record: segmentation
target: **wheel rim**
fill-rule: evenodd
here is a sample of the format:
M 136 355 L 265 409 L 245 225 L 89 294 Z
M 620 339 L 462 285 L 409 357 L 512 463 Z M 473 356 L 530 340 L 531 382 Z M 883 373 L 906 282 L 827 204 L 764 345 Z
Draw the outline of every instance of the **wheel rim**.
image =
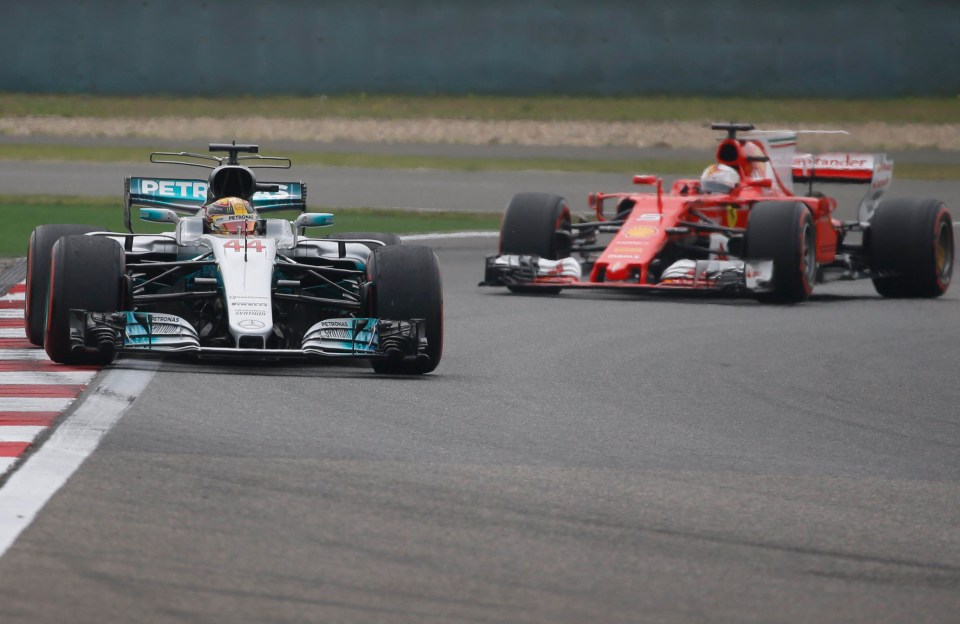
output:
M 946 286 L 950 282 L 952 271 L 954 254 L 952 232 L 947 222 L 941 220 L 938 229 L 935 241 L 934 254 L 937 279 L 941 286 Z

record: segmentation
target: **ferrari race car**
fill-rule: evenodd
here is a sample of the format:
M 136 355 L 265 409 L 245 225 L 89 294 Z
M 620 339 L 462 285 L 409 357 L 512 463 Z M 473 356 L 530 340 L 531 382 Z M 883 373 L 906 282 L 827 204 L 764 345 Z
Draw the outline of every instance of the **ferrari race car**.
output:
M 435 370 L 441 358 L 443 341 L 442 290 L 437 257 L 429 247 L 402 245 L 396 234 L 353 233 L 314 238 L 303 235 L 305 228 L 333 225 L 333 214 L 306 212 L 306 185 L 302 182 L 258 183 L 253 168 L 290 169 L 290 159 L 260 156 L 258 145 L 210 144 L 209 151 L 228 155 L 152 152 L 150 162 L 210 168 L 208 180 L 130 177 L 125 180 L 125 233 L 78 225 L 41 225 L 30 235 L 25 320 L 29 341 L 44 348 L 53 361 L 66 364 L 106 363 L 122 352 L 272 360 L 286 358 L 367 358 L 377 373 L 422 374 Z M 172 224 L 174 231 L 157 234 L 133 233 L 132 208 L 136 207 L 142 220 Z M 281 210 L 301 211 L 294 221 L 261 216 Z
M 806 300 L 815 284 L 833 280 L 870 278 L 879 294 L 886 297 L 938 297 L 948 289 L 953 268 L 954 242 L 952 218 L 943 202 L 930 199 L 880 199 L 891 182 L 893 163 L 883 154 L 840 153 L 815 155 L 796 153 L 796 131 L 757 131 L 753 125 L 712 124 L 711 128 L 727 132 L 717 148 L 716 159 L 700 179 L 677 179 L 665 193 L 663 179 L 650 175 L 636 175 L 633 183 L 655 187 L 653 192 L 595 193 L 587 198 L 595 216 L 574 218 L 565 198 L 546 193 L 520 193 L 511 199 L 502 218 L 498 254 L 487 258 L 483 286 L 505 286 L 513 292 L 555 293 L 565 288 L 598 288 L 750 294 L 763 301 L 790 303 Z M 855 220 L 841 221 L 832 217 L 838 202 L 812 189 L 818 183 L 859 184 L 868 186 Z M 795 185 L 808 185 L 805 193 L 796 193 Z

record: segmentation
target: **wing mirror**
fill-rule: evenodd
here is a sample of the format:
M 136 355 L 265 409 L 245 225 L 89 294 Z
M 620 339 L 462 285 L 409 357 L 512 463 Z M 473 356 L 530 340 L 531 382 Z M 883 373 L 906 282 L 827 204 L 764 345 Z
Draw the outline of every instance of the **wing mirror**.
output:
M 298 229 L 304 227 L 322 227 L 334 225 L 334 215 L 331 213 L 303 213 L 298 216 L 294 222 L 294 227 Z
M 180 217 L 174 210 L 163 208 L 141 207 L 139 213 L 141 220 L 160 223 L 171 223 L 176 224 L 180 221 Z

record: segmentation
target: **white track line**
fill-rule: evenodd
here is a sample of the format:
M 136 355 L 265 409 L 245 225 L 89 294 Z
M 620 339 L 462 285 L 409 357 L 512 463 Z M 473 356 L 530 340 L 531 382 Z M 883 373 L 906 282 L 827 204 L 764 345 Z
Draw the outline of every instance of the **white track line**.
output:
M 56 430 L 49 440 L 27 459 L 0 489 L 0 558 L 7 551 L 23 530 L 27 528 L 46 503 L 67 481 L 89 455 L 96 449 L 104 435 L 112 428 L 150 381 L 159 365 L 159 361 L 138 362 L 138 368 L 110 369 L 99 385 L 84 401 Z
M 51 412 L 61 412 L 75 399 L 63 398 L 0 397 L 0 411 L 28 411 Z
M 48 361 L 49 358 L 43 349 L 0 349 L 0 361 L 7 360 L 37 360 Z
M 466 232 L 432 233 L 424 234 L 402 235 L 400 239 L 404 241 L 411 240 L 449 239 L 468 238 L 483 238 L 498 237 L 500 232 L 492 231 L 468 231 Z
M 5 474 L 13 465 L 17 461 L 18 457 L 0 457 L 0 475 Z
M 43 431 L 48 428 L 45 426 L 0 426 L 0 442 L 31 442 Z
M 86 384 L 96 375 L 97 371 L 11 371 L 9 372 L 0 372 L 0 384 L 26 384 L 49 385 L 74 384 Z

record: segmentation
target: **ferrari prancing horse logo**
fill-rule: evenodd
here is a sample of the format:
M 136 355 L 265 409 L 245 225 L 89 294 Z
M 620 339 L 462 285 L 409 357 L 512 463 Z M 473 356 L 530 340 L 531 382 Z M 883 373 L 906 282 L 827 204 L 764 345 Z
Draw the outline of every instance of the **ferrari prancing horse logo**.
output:
M 736 227 L 738 218 L 738 211 L 736 206 L 732 204 L 726 205 L 726 216 L 727 226 L 732 228 Z

